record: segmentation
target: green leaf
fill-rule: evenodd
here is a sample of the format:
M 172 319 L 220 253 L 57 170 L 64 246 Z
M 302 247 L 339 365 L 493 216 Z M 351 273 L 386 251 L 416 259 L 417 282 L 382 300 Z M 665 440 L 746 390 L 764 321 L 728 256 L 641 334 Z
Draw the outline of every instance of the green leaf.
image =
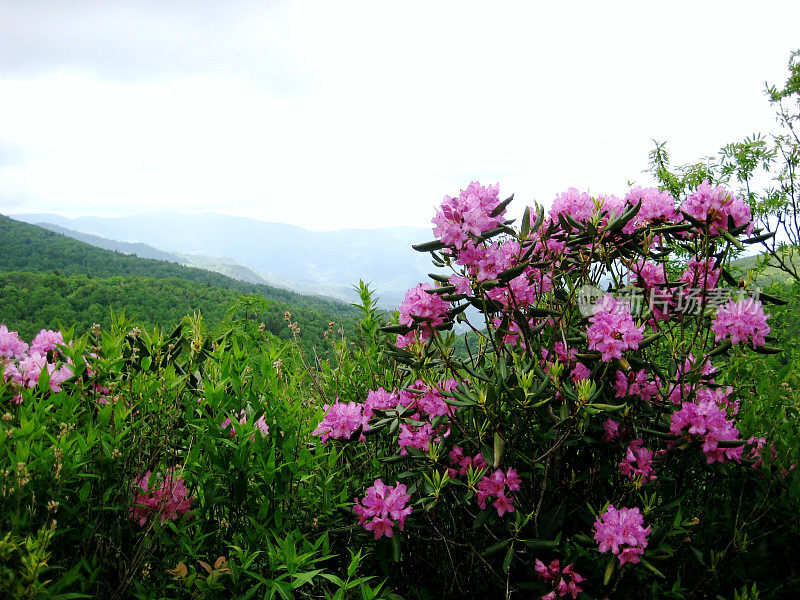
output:
M 641 564 L 658 576 L 666 580 L 666 577 L 659 570 L 648 561 L 642 557 L 640 557 Z
M 513 543 L 509 547 L 503 562 L 502 567 L 504 572 L 508 574 L 509 568 L 510 570 L 511 563 L 514 557 L 514 552 Z
M 392 542 L 392 548 L 393 560 L 395 563 L 399 563 L 401 559 L 401 548 L 397 534 L 391 538 Z
M 605 570 L 604 576 L 604 580 L 603 585 L 608 585 L 609 582 L 614 573 L 616 562 L 614 555 L 609 560 L 609 561 Z
M 439 250 L 444 248 L 447 246 L 439 240 L 434 240 L 429 242 L 413 245 L 412 244 L 412 248 L 420 252 L 427 252 Z
M 490 510 L 481 510 L 478 514 L 472 526 L 472 530 L 476 530 L 486 523 L 490 516 Z
M 510 543 L 511 539 L 505 539 L 495 543 L 488 547 L 482 554 L 483 557 L 488 556 L 497 552 L 505 547 Z
M 520 234 L 522 238 L 527 238 L 530 231 L 530 207 L 526 207 L 524 212 L 520 229 Z

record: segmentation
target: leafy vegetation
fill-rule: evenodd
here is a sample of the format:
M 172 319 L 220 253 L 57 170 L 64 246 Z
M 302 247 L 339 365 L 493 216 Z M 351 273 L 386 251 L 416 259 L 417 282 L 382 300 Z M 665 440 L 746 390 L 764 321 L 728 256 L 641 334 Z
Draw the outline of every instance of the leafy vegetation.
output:
M 699 312 L 656 315 L 648 303 L 636 310 L 612 300 L 586 315 L 576 290 L 608 280 L 619 293 L 642 258 L 664 265 L 664 278 L 654 284 L 676 302 L 687 286 L 674 284 L 700 264 L 722 275 L 746 221 L 723 233 L 696 219 L 666 226 L 634 196 L 617 206 L 592 198 L 583 217 L 571 202 L 556 206 L 549 219 L 527 212 L 520 231 L 509 228 L 498 199 L 486 201 L 481 234 L 467 234 L 483 270 L 457 266 L 453 278 L 410 290 L 394 324 L 386 325 L 366 285 L 361 287 L 360 323 L 349 338 L 329 329 L 312 352 L 305 352 L 294 335 L 306 324 L 287 323 L 290 338 L 282 341 L 261 326 L 257 303 L 245 297 L 226 317 L 224 330 L 211 331 L 200 316 L 189 317 L 174 331 L 142 326 L 119 317 L 82 335 L 38 334 L 29 347 L 8 331 L 0 332 L 6 383 L 0 385 L 4 414 L 0 422 L 0 493 L 7 509 L 0 514 L 0 591 L 15 598 L 366 598 L 558 597 L 559 589 L 576 598 L 781 598 L 800 592 L 800 575 L 791 561 L 798 551 L 800 485 L 797 475 L 799 369 L 794 345 L 779 355 L 759 337 L 766 329 L 758 309 L 738 323 L 751 332 L 736 343 L 707 299 Z M 473 329 L 466 355 L 455 355 L 452 328 L 467 303 L 479 309 L 482 322 Z M 87 277 L 11 274 L 7 286 L 44 277 L 79 290 L 93 281 Z M 442 239 L 419 246 L 443 266 L 462 250 Z M 174 279 L 141 279 L 144 286 L 192 286 Z M 137 278 L 110 278 L 95 291 L 127 286 Z M 689 427 L 682 421 L 701 418 L 698 406 L 715 420 Z M 657 249 L 647 242 L 660 226 L 662 236 Z M 658 191 L 637 191 L 642 195 L 667 201 Z M 689 247 L 697 263 L 682 258 Z

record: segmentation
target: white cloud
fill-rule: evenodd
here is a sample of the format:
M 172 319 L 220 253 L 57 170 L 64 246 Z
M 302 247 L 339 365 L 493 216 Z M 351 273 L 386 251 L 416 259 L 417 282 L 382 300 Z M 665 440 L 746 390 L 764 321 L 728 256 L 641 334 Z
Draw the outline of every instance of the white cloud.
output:
M 653 138 L 668 140 L 678 163 L 714 152 L 721 144 L 772 126 L 772 113 L 762 93 L 763 80 L 782 83 L 800 9 L 793 3 L 767 3 L 755 13 L 749 5 L 670 3 L 670 10 L 647 3 L 601 4 L 369 3 L 215 3 L 210 14 L 193 12 L 193 4 L 87 3 L 61 28 L 21 8 L 14 14 L 30 27 L 12 63 L 0 61 L 0 114 L 0 146 L 15 150 L 15 160 L 0 165 L 0 211 L 76 214 L 119 214 L 161 209 L 212 210 L 323 229 L 428 224 L 435 204 L 473 179 L 501 182 L 502 191 L 549 203 L 554 194 L 570 186 L 622 195 L 627 179 L 641 179 Z

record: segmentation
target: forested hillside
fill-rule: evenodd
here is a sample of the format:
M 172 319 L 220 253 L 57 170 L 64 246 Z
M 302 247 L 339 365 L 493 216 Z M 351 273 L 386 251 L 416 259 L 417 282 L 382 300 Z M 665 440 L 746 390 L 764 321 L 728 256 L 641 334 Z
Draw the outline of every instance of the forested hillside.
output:
M 29 336 L 43 327 L 56 328 L 60 325 L 74 324 L 78 333 L 85 331 L 94 323 L 109 324 L 112 311 L 135 317 L 143 323 L 168 327 L 177 323 L 184 316 L 199 310 L 210 327 L 219 326 L 232 304 L 243 295 L 261 297 L 249 316 L 263 322 L 269 331 L 285 339 L 290 334 L 284 316 L 287 310 L 301 326 L 303 344 L 310 346 L 320 342 L 329 322 L 334 321 L 349 327 L 355 316 L 355 309 L 345 304 L 309 297 L 264 285 L 252 284 L 200 269 L 186 267 L 165 261 L 146 259 L 101 249 L 47 230 L 0 215 L 0 321 Z

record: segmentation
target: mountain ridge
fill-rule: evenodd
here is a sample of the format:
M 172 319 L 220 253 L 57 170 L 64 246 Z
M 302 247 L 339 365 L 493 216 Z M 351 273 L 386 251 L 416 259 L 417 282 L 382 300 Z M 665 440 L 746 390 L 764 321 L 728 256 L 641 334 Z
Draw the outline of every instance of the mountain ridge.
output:
M 47 220 L 53 224 L 80 232 L 132 243 L 143 243 L 164 252 L 227 258 L 258 273 L 273 275 L 277 280 L 296 282 L 302 286 L 331 286 L 331 292 L 344 293 L 360 280 L 371 281 L 381 297 L 383 308 L 394 308 L 401 302 L 406 290 L 425 280 L 431 268 L 428 256 L 414 251 L 410 245 L 432 239 L 431 229 L 403 226 L 374 229 L 345 229 L 319 232 L 288 224 L 274 223 L 212 212 L 189 214 L 165 211 L 120 217 L 81 217 L 73 219 L 56 215 L 18 214 L 12 217 L 26 222 Z

